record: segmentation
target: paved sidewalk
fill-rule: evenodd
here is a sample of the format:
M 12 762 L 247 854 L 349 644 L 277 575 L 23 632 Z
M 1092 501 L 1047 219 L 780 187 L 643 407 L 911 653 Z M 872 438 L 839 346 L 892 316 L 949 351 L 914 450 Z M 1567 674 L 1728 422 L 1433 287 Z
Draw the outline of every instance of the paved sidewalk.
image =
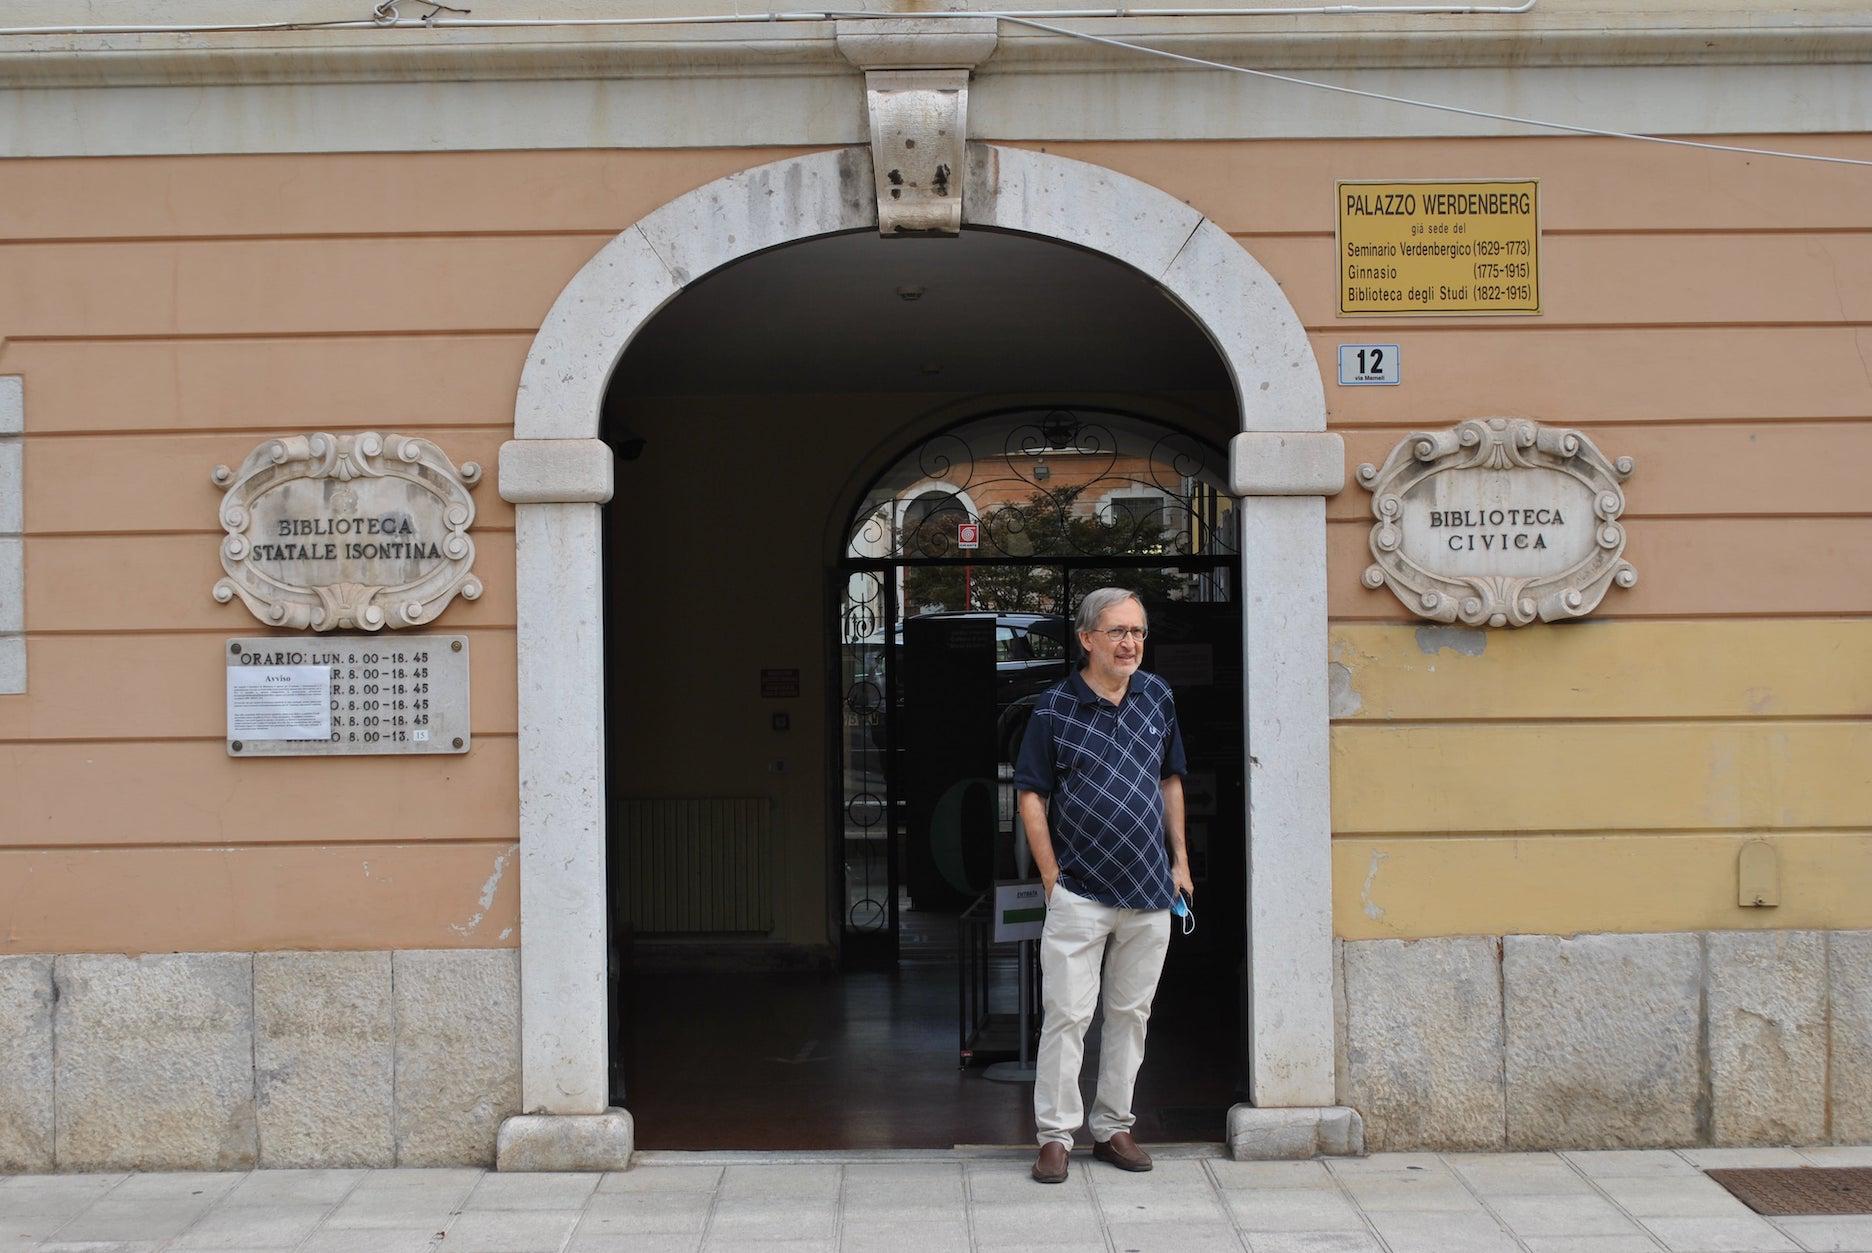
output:
M 665 1250 L 879 1250 L 900 1253 L 1034 1248 L 1182 1253 L 1507 1253 L 1705 1253 L 1823 1250 L 1872 1253 L 1872 1217 L 1762 1220 L 1701 1174 L 1703 1166 L 1872 1165 L 1872 1147 L 1473 1155 L 1414 1153 L 1293 1163 L 1235 1163 L 1202 1150 L 1166 1151 L 1150 1174 L 1129 1175 L 1077 1153 L 1068 1183 L 1045 1188 L 1026 1179 L 1028 1153 L 720 1155 L 649 1153 L 633 1171 L 603 1175 L 501 1175 L 476 1169 L 271 1171 L 225 1173 L 0 1177 L 0 1253 L 150 1253 L 155 1250 L 298 1250 L 305 1253 L 655 1253 Z

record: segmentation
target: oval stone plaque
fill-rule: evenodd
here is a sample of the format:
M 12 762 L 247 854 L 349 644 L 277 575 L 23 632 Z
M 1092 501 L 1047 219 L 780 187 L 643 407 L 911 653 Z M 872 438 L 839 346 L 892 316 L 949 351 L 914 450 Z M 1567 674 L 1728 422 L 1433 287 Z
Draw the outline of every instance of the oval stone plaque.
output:
M 471 570 L 475 548 L 467 533 L 476 512 L 468 490 L 480 479 L 480 466 L 467 461 L 458 469 L 435 444 L 419 438 L 365 431 L 352 437 L 321 433 L 268 440 L 256 448 L 235 472 L 218 465 L 213 480 L 227 489 L 220 511 L 224 577 L 214 584 L 214 597 L 223 604 L 239 596 L 259 620 L 272 626 L 323 631 L 410 627 L 432 621 L 457 594 L 472 601 L 483 589 Z
M 1492 418 L 1466 421 L 1444 431 L 1413 433 L 1393 449 L 1382 468 L 1360 465 L 1357 477 L 1373 494 L 1372 563 L 1362 580 L 1371 589 L 1388 585 L 1415 614 L 1438 621 L 1501 627 L 1582 616 L 1596 607 L 1611 586 L 1632 587 L 1637 571 L 1622 558 L 1626 532 L 1617 520 L 1625 507 L 1621 483 L 1634 469 L 1631 457 L 1608 460 L 1584 434 L 1520 419 Z

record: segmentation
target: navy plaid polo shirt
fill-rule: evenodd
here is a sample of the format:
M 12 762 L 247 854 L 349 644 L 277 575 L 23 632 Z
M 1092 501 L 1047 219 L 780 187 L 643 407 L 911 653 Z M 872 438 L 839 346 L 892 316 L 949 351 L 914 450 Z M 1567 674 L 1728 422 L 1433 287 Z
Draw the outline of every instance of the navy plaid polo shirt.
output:
M 1060 870 L 1059 880 L 1073 893 L 1110 906 L 1152 910 L 1169 908 L 1175 895 L 1167 854 L 1161 779 L 1188 772 L 1170 686 L 1157 676 L 1140 671 L 1133 673 L 1125 697 L 1116 705 L 1096 695 L 1077 671 L 1042 694 L 1027 725 L 1014 777 L 1017 789 L 1050 795 L 1049 832 Z

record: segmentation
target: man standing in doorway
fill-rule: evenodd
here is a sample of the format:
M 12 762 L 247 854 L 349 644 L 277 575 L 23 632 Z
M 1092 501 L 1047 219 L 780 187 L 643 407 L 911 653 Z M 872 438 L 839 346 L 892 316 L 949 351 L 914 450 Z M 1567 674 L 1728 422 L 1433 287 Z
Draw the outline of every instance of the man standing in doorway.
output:
M 1090 1124 L 1096 1158 L 1133 1172 L 1151 1170 L 1151 1158 L 1132 1138 L 1134 1082 L 1143 1057 L 1147 1022 L 1169 941 L 1170 910 L 1177 896 L 1194 897 L 1185 846 L 1182 779 L 1187 767 L 1168 683 L 1139 669 L 1147 630 L 1146 610 L 1134 592 L 1106 587 L 1084 597 L 1075 622 L 1085 667 L 1042 694 L 1025 732 L 1015 778 L 1028 843 L 1048 897 L 1041 947 L 1044 1011 L 1034 1098 L 1040 1152 L 1031 1175 L 1044 1184 L 1066 1179 L 1070 1147 L 1084 1115 L 1079 1083 L 1084 1037 L 1104 983 L 1101 1059 Z

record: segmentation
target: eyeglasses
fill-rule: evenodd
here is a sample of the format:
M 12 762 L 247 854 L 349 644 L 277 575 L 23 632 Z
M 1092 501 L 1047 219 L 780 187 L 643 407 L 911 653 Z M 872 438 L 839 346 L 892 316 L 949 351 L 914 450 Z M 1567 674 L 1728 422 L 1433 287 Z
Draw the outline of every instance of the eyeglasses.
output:
M 1128 639 L 1143 642 L 1147 637 L 1147 629 L 1142 627 L 1118 627 L 1098 631 L 1114 645 L 1121 644 Z

